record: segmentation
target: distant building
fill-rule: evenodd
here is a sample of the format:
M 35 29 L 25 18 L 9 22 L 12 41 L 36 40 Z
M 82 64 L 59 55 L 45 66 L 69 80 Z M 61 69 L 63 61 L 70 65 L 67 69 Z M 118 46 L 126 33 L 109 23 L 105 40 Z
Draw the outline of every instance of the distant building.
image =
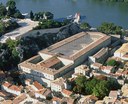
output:
M 36 80 L 46 86 L 50 87 L 51 85 L 51 81 L 55 80 L 57 78 L 61 77 L 66 76 L 66 74 L 72 71 L 73 71 L 74 68 L 79 65 L 86 61 L 88 58 L 88 56 L 90 56 L 94 54 L 103 47 L 106 47 L 111 44 L 111 37 L 99 32 L 82 32 L 75 35 L 61 41 L 43 50 L 38 53 L 39 55 L 33 57 L 23 62 L 18 65 L 20 71 L 21 69 L 22 73 L 23 71 L 26 78 L 30 78 L 34 80 Z
M 119 49 L 115 51 L 114 56 L 117 57 L 118 57 L 124 60 L 128 60 L 128 43 L 124 43 Z
M 61 104 L 62 101 L 63 100 L 57 97 L 53 97 L 52 102 L 52 104 Z
M 24 104 L 22 103 L 26 98 L 27 100 L 27 95 L 23 93 L 24 94 L 22 94 L 18 96 L 13 100 L 13 104 Z
M 35 80 L 31 86 L 35 91 L 38 91 L 43 89 L 43 86 L 38 82 L 36 81 Z
M 88 95 L 83 97 L 78 101 L 78 104 L 95 104 L 95 103 L 98 99 L 98 98 L 92 95 Z
M 63 88 L 62 92 L 61 92 L 64 97 L 70 97 L 73 93 L 74 92 L 64 89 Z
M 22 90 L 22 86 L 19 86 L 13 85 L 8 82 L 4 82 L 1 87 L 2 87 L 2 90 L 6 90 L 5 91 L 16 95 L 20 95 Z
M 112 73 L 113 71 L 114 73 L 114 67 L 112 66 L 103 66 L 99 69 L 102 71 L 108 74 Z
M 102 49 L 92 56 L 89 56 L 89 62 L 92 63 L 104 63 L 107 59 L 109 55 L 108 52 L 108 48 L 102 48 Z
M 95 70 L 99 70 L 103 65 L 99 63 L 94 63 L 90 65 L 91 68 Z
M 35 96 L 36 98 L 40 98 L 45 99 L 49 97 L 52 97 L 51 92 L 52 94 L 51 90 L 50 90 L 46 88 L 41 89 L 43 90 L 37 91 L 35 92 Z
M 110 91 L 109 96 L 110 98 L 117 99 L 118 95 L 118 91 L 116 90 L 114 91 Z
M 79 76 L 79 75 L 90 76 L 90 74 L 91 70 L 89 69 L 87 65 L 81 65 L 75 68 L 75 72 L 76 73 L 72 74 L 72 78 Z
M 67 89 L 68 87 L 68 85 L 66 81 L 61 77 L 59 78 L 58 78 L 55 80 L 51 82 L 51 90 L 53 91 L 60 92 L 64 89 Z M 70 86 L 70 85 L 69 84 L 69 86 Z

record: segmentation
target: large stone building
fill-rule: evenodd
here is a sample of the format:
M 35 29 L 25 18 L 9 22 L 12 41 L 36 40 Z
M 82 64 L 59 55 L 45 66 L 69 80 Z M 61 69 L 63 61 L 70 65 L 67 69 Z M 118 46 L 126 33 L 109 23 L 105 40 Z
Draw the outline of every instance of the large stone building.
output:
M 35 56 L 23 62 L 18 65 L 20 70 L 24 72 L 26 77 L 30 77 L 34 79 L 35 80 L 37 80 L 41 83 L 50 87 L 51 81 L 56 79 L 57 78 L 65 76 L 67 73 L 73 71 L 74 68 L 79 65 L 86 61 L 88 58 L 90 56 L 94 54 L 99 50 L 104 47 L 106 47 L 111 44 L 111 37 L 99 32 L 82 32 L 75 35 L 61 41 L 39 52 L 38 55 Z

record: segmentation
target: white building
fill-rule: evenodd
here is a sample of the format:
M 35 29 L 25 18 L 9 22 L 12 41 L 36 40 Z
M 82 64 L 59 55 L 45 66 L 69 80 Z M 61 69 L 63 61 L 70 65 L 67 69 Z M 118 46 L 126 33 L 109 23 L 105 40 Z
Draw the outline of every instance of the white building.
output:
M 57 78 L 65 76 L 70 72 L 72 72 L 75 67 L 81 64 L 87 60 L 88 58 L 88 56 L 95 54 L 98 50 L 111 44 L 111 37 L 99 32 L 82 32 L 75 35 L 61 41 L 39 52 L 39 55 L 33 57 L 23 62 L 18 65 L 19 69 L 20 70 L 25 73 L 26 78 L 30 78 L 34 80 L 36 80 L 45 86 L 51 87 L 51 81 L 55 80 Z
M 102 66 L 102 64 L 98 63 L 94 63 L 90 65 L 91 68 L 95 70 L 99 70 Z
M 81 65 L 75 68 L 75 72 L 76 73 L 72 74 L 72 78 L 74 78 L 78 76 L 79 75 L 90 76 L 90 74 L 91 70 L 89 69 L 87 65 Z
M 51 90 L 53 91 L 60 92 L 67 87 L 68 87 L 68 86 L 65 80 L 61 77 L 59 78 L 58 78 L 55 80 L 51 82 Z
M 7 82 L 3 83 L 5 84 L 2 84 L 1 88 L 2 86 L 2 90 L 5 90 L 7 92 L 12 93 L 10 94 L 20 95 L 22 90 L 22 87 L 20 86 L 13 85 Z
M 51 92 L 52 94 L 51 90 L 45 88 L 39 91 L 36 91 L 35 93 L 35 97 L 38 98 L 46 99 L 47 97 L 51 97 Z
M 112 73 L 114 71 L 114 67 L 112 66 L 103 66 L 99 69 L 102 71 L 108 74 Z

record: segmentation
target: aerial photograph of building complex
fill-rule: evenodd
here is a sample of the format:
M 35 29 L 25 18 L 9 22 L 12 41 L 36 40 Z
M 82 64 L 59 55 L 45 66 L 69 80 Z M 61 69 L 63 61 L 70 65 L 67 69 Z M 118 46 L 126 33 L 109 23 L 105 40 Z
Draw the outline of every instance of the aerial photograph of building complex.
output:
M 0 0 L 0 104 L 128 104 L 128 25 L 127 21 L 128 17 L 128 0 Z

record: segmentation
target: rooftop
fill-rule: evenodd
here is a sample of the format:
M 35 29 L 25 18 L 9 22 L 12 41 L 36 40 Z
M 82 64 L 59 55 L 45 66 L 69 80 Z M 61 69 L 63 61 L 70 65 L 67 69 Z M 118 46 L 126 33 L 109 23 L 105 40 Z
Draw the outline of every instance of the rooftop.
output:
M 94 63 L 90 65 L 92 65 L 92 66 L 100 68 L 102 65 L 103 64 L 98 63 Z
M 109 97 L 113 97 L 112 98 L 114 97 L 117 98 L 118 92 L 117 90 L 113 91 L 110 91 L 109 96 Z
M 81 65 L 77 67 L 76 66 L 75 70 L 80 70 L 89 71 L 90 69 L 86 66 L 88 65 Z
M 106 39 L 111 37 L 105 35 L 105 34 L 98 32 L 82 32 L 80 33 L 79 33 L 75 35 L 61 41 L 41 51 L 40 52 L 40 53 L 44 53 L 54 55 L 59 54 L 57 55 L 63 56 L 69 58 L 73 58 L 73 60 L 76 55 L 81 53 L 83 49 L 85 52 L 85 50 L 88 51 L 93 48 L 94 43 L 96 45 L 97 45 L 101 42 L 102 42 Z
M 17 91 L 21 91 L 22 90 L 19 86 L 13 85 L 12 84 L 9 88 L 9 89 Z
M 10 87 L 12 85 L 8 82 L 6 82 L 2 85 L 6 87 Z
M 18 96 L 13 100 L 13 104 L 18 104 L 27 98 L 27 95 L 26 94 L 22 94 Z
M 51 90 L 47 89 L 48 88 L 44 88 L 41 90 L 36 92 L 41 94 L 45 96 L 46 96 L 51 93 Z
M 34 84 L 33 85 L 39 90 L 42 90 L 43 88 L 43 86 L 39 83 L 36 81 L 32 83 Z
M 6 100 L 1 103 L 2 104 L 13 104 L 11 100 Z
M 63 86 L 64 82 L 64 80 L 61 76 L 60 78 L 55 79 L 57 80 L 55 80 L 51 82 L 60 86 Z
M 99 58 L 102 56 L 107 52 L 108 52 L 108 48 L 103 48 L 94 55 L 92 56 L 98 59 Z
M 39 52 L 39 55 L 37 55 L 19 64 L 19 66 L 27 68 L 38 71 L 39 72 L 48 73 L 46 74 L 54 75 L 58 74 L 62 71 L 66 69 L 71 67 L 73 65 L 73 61 L 74 61 L 80 57 L 81 56 L 88 52 L 94 48 L 98 45 L 107 40 L 110 39 L 110 36 L 108 36 L 102 33 L 98 32 L 82 32 L 75 35 L 61 41 Z M 66 64 L 60 59 L 64 59 L 69 61 L 68 64 Z M 49 54 L 51 57 L 47 59 L 46 58 Z M 45 58 L 42 57 L 44 56 Z
M 71 91 L 64 89 L 63 88 L 62 93 L 67 95 L 69 96 L 73 93 Z

